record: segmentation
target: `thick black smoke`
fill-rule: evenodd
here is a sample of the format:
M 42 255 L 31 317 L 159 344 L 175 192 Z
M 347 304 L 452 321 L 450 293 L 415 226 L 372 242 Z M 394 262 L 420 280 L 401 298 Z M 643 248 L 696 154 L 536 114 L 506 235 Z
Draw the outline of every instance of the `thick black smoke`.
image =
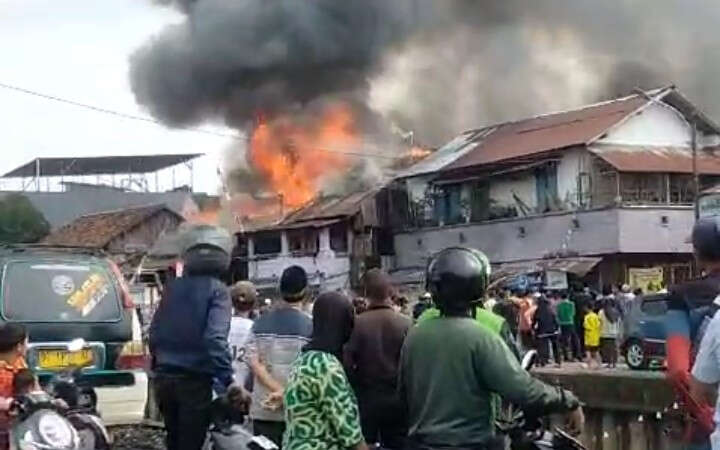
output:
M 415 21 L 414 0 L 311 0 L 197 0 L 161 0 L 161 3 L 173 3 L 188 15 L 185 22 L 167 28 L 132 56 L 130 78 L 138 102 L 149 109 L 152 114 L 170 125 L 188 125 L 210 118 L 223 117 L 230 126 L 243 126 L 259 112 L 267 116 L 301 109 L 309 103 L 321 99 L 338 97 L 363 105 L 371 75 L 377 68 L 383 54 L 391 45 L 404 38 Z
M 267 113 L 304 111 L 308 104 L 339 98 L 349 100 L 363 111 L 377 111 L 406 131 L 412 130 L 420 141 L 438 145 L 464 129 L 566 108 L 630 93 L 634 87 L 648 88 L 673 82 L 710 114 L 720 116 L 720 94 L 716 84 L 720 77 L 720 49 L 715 30 L 720 18 L 720 4 L 709 0 L 617 0 L 609 2 L 585 0 L 153 0 L 157 3 L 174 5 L 188 16 L 185 23 L 169 27 L 132 56 L 131 81 L 138 102 L 169 125 L 185 125 L 219 117 L 231 126 L 243 128 L 258 110 Z

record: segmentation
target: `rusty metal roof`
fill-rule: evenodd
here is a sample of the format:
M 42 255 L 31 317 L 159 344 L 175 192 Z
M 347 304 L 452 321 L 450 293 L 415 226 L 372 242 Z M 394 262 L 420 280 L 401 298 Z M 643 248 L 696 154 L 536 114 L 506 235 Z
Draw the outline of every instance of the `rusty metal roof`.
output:
M 343 196 L 319 197 L 306 206 L 302 207 L 287 215 L 281 223 L 286 224 L 297 222 L 320 219 L 347 217 L 351 216 L 359 212 L 360 204 L 364 198 L 376 192 L 372 190 L 370 191 L 358 192 Z
M 57 245 L 68 245 L 80 247 L 101 249 L 105 247 L 115 238 L 123 233 L 131 230 L 149 218 L 164 210 L 181 217 L 164 205 L 153 205 L 149 206 L 104 212 L 83 216 L 53 232 L 42 241 L 46 244 Z
M 473 150 L 443 168 L 443 170 L 453 170 L 518 158 L 573 146 L 582 145 L 598 137 L 649 101 L 637 94 L 629 97 L 589 106 L 575 110 L 541 116 L 499 125 L 494 132 L 484 138 Z
M 370 221 L 374 218 L 374 207 L 370 208 L 365 205 L 366 201 L 374 201 L 374 197 L 381 188 L 371 189 L 371 190 L 352 193 L 344 196 L 326 196 L 318 197 L 308 204 L 293 211 L 286 215 L 283 220 L 270 223 L 258 223 L 253 226 L 246 226 L 245 231 L 252 232 L 306 228 L 321 228 L 351 217 L 361 212 L 368 214 Z
M 589 150 L 621 172 L 650 172 L 673 173 L 693 173 L 693 166 L 691 149 L 685 148 L 635 146 L 614 146 L 598 145 L 589 147 Z M 720 175 L 720 158 L 713 153 L 713 149 L 705 149 L 698 152 L 697 165 L 700 174 Z

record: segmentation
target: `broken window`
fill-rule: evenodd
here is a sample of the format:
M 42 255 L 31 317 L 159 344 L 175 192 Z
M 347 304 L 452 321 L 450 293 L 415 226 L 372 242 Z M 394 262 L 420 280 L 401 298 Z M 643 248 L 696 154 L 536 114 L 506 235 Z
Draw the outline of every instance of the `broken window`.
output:
M 331 249 L 337 253 L 348 253 L 348 242 L 347 225 L 344 221 L 331 225 L 329 230 L 330 234 L 330 245 Z
M 269 255 L 282 253 L 282 244 L 280 232 L 262 232 L 254 235 L 254 253 L 257 255 Z
M 319 234 L 317 230 L 313 228 L 306 228 L 304 229 L 290 230 L 287 235 L 288 237 L 288 244 L 290 253 L 295 256 L 309 256 L 317 254 L 319 246 Z

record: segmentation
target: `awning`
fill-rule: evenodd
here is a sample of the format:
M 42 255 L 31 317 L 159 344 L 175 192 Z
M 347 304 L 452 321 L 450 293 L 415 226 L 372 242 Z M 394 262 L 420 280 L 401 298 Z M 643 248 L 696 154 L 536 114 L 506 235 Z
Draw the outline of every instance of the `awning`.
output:
M 317 229 L 329 226 L 345 220 L 345 218 L 335 218 L 331 219 L 325 219 L 309 220 L 296 222 L 276 224 L 258 228 L 247 232 L 252 233 L 271 231 L 290 230 L 309 228 Z
M 602 258 L 596 257 L 570 257 L 566 258 L 560 258 L 533 260 L 520 262 L 504 263 L 493 268 L 493 278 L 496 279 L 512 276 L 531 273 L 541 272 L 549 270 L 561 271 L 573 274 L 580 277 L 587 275 L 595 266 L 601 262 Z
M 589 147 L 589 150 L 621 172 L 672 173 L 693 174 L 693 159 L 691 151 L 685 148 L 663 147 L 629 146 L 624 147 L 620 146 L 599 145 Z M 700 174 L 720 175 L 720 157 L 705 149 L 697 153 L 697 169 Z

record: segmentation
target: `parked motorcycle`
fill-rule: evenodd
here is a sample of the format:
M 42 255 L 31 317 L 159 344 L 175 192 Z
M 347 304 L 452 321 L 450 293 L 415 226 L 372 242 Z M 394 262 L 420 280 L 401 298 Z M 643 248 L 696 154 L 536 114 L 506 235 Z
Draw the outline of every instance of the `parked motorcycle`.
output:
M 254 436 L 248 425 L 246 411 L 241 411 L 231 405 L 227 395 L 216 399 L 213 403 L 212 422 L 209 433 L 208 440 L 204 450 L 279 450 L 275 444 L 264 436 Z
M 55 450 L 75 450 L 80 449 L 80 440 L 77 432 L 72 424 L 64 415 L 63 409 L 51 396 L 44 392 L 38 392 L 25 395 L 15 400 L 11 407 L 10 412 L 14 419 L 14 424 L 11 429 L 11 450 L 38 450 L 42 449 Z
M 509 419 L 496 422 L 496 428 L 499 435 L 504 436 L 510 441 L 510 449 L 515 450 L 586 450 L 583 444 L 566 432 L 558 428 L 550 431 L 546 420 L 540 417 L 530 417 L 521 411 L 510 410 Z M 538 356 L 536 351 L 532 350 L 524 355 L 521 363 L 524 370 L 530 370 L 536 362 Z
M 61 372 L 52 377 L 46 387 L 46 391 L 31 392 L 16 399 L 11 409 L 15 419 L 11 432 L 13 448 L 24 450 L 110 450 L 111 439 L 97 409 L 97 396 L 93 387 L 78 368 Z M 69 345 L 84 347 L 84 342 L 74 342 Z

